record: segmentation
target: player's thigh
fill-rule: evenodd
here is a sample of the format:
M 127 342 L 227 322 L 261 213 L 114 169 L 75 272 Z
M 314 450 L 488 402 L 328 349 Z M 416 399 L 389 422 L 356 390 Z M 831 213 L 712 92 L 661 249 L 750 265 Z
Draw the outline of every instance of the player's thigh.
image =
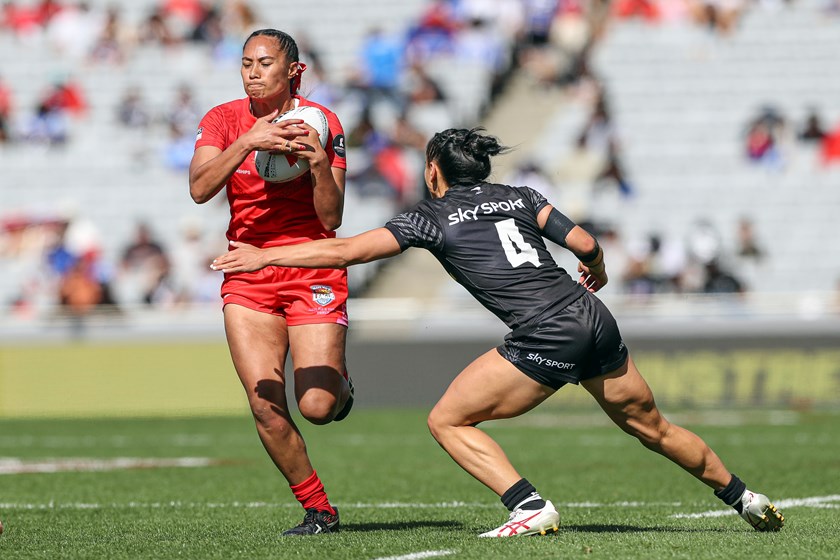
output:
M 538 405 L 556 391 L 528 377 L 507 360 L 500 355 L 496 349 L 492 349 L 475 360 L 455 378 L 434 408 L 429 420 L 454 425 L 469 425 L 488 420 L 514 417 L 524 413 Z
M 629 355 L 624 365 L 613 371 L 601 376 L 582 381 L 581 385 L 592 395 L 601 407 L 615 423 L 623 428 L 631 430 L 636 430 L 659 422 L 660 416 L 656 407 L 653 394 L 649 386 L 640 373 L 632 359 Z
M 289 345 L 289 337 L 285 319 L 280 316 L 253 310 L 237 304 L 227 304 L 224 308 L 224 318 L 227 341 L 235 368 L 250 398 L 251 394 L 260 390 L 284 391 L 284 367 Z
M 295 392 L 299 399 L 308 390 L 314 388 L 323 389 L 337 395 L 342 387 L 345 362 L 346 327 L 336 323 L 315 323 L 288 327 L 290 345 L 295 374 Z

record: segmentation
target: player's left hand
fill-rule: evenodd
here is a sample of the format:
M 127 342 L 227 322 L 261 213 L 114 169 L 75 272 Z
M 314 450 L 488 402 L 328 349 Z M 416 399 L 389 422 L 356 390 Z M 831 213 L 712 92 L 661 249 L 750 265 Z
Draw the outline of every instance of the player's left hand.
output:
M 604 267 L 602 263 L 593 270 L 588 267 L 581 262 L 578 263 L 578 271 L 581 275 L 578 281 L 583 286 L 589 291 L 594 293 L 602 288 L 609 281 Z
M 230 241 L 230 245 L 231 249 L 226 253 L 214 259 L 210 266 L 211 269 L 226 273 L 245 272 L 250 272 L 262 269 L 266 266 L 266 261 L 263 250 L 251 245 L 245 243 L 234 241 Z
M 294 156 L 308 160 L 310 165 L 317 164 L 320 159 L 326 161 L 327 155 L 320 143 L 318 132 L 310 125 L 305 123 L 296 124 L 295 126 L 302 133 L 295 138 L 295 143 L 297 147 Z

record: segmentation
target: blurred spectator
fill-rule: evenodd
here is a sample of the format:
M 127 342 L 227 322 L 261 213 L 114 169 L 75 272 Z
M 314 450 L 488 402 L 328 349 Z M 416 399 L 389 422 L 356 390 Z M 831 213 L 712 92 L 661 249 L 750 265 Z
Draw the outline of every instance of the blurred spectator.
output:
M 490 89 L 487 99 L 492 103 L 501 92 L 509 76 L 511 62 L 508 46 L 504 41 L 504 37 L 497 33 L 484 19 L 476 19 L 469 20 L 456 36 L 454 46 L 454 54 L 460 62 L 480 67 L 485 72 L 490 76 Z M 488 107 L 482 107 L 481 115 L 485 113 Z
M 167 21 L 161 8 L 157 7 L 147 16 L 140 26 L 139 31 L 139 39 L 142 44 L 155 44 L 166 47 L 170 47 L 176 45 L 180 42 L 179 36 L 173 30 Z
M 92 10 L 87 2 L 81 1 L 74 4 L 68 4 L 52 17 L 46 29 L 48 41 L 57 52 L 64 56 L 80 62 L 86 59 L 92 51 L 95 44 L 104 26 L 105 20 L 101 12 Z
M 460 9 L 458 19 L 462 21 L 481 20 L 485 21 L 504 42 L 511 45 L 523 39 L 525 28 L 525 6 L 521 0 L 461 0 L 456 4 Z
M 178 89 L 174 103 L 167 113 L 166 118 L 167 122 L 171 128 L 171 134 L 178 136 L 193 136 L 200 120 L 202 113 L 199 109 L 195 100 L 192 88 L 188 85 L 182 84 Z
M 149 225 L 140 222 L 137 227 L 134 240 L 129 243 L 123 251 L 120 263 L 120 284 L 128 293 L 124 294 L 125 299 L 132 303 L 142 302 L 150 305 L 159 301 L 166 296 L 165 282 L 170 271 L 170 261 L 162 246 L 153 239 Z
M 706 263 L 706 279 L 703 288 L 703 292 L 709 294 L 743 293 L 745 289 L 742 281 L 737 278 L 730 272 L 722 268 L 718 258 Z
M 627 176 L 622 160 L 618 138 L 608 104 L 603 85 L 599 85 L 594 107 L 578 139 L 578 144 L 595 154 L 602 162 L 593 179 L 593 184 L 596 190 L 615 187 L 623 197 L 629 197 L 634 193 L 634 189 Z
M 58 277 L 65 275 L 72 267 L 79 258 L 67 247 L 67 231 L 70 225 L 68 220 L 63 219 L 47 222 L 43 225 L 46 235 L 45 259 L 49 272 Z
M 597 235 L 598 240 L 608 260 L 609 271 L 608 274 L 610 278 L 615 280 L 617 286 L 622 287 L 626 276 L 629 262 L 629 256 L 628 251 L 618 230 L 610 225 L 605 225 Z
M 226 35 L 238 38 L 245 37 L 258 26 L 258 17 L 256 12 L 248 0 L 225 0 L 221 9 L 222 26 Z M 299 47 L 301 40 L 298 38 Z
M 429 4 L 418 19 L 417 23 L 408 29 L 405 47 L 406 58 L 410 61 L 421 64 L 436 56 L 450 54 L 452 50 L 453 42 L 460 25 L 453 2 L 446 0 L 430 0 Z
M 398 90 L 399 82 L 403 68 L 403 55 L 404 45 L 402 41 L 395 36 L 387 34 L 380 28 L 371 28 L 363 42 L 359 55 L 359 61 L 355 76 L 351 77 L 350 86 L 362 92 L 364 96 L 363 104 L 369 104 L 378 100 L 387 100 L 401 110 L 404 104 Z
M 697 23 L 707 28 L 709 31 L 723 35 L 729 35 L 735 29 L 746 6 L 742 0 L 699 0 L 694 3 L 694 18 Z
M 82 87 L 78 82 L 71 78 L 57 78 L 44 96 L 42 103 L 51 109 L 58 110 L 69 115 L 76 116 L 82 116 L 88 111 L 88 103 Z
M 597 189 L 603 188 L 608 185 L 612 184 L 617 187 L 621 195 L 628 198 L 634 194 L 634 189 L 627 177 L 620 155 L 616 140 L 611 139 L 608 144 L 606 160 L 601 170 L 596 176 L 594 180 L 594 184 Z
M 194 152 L 195 142 L 195 135 L 188 133 L 182 133 L 177 127 L 174 122 L 169 125 L 170 135 L 163 147 L 163 160 L 165 165 L 170 169 L 178 171 L 184 171 L 188 169 Z
M 429 138 L 408 120 L 406 113 L 401 113 L 395 121 L 391 135 L 392 140 L 399 146 L 416 151 L 421 158 L 425 159 L 425 149 Z
M 548 44 L 550 39 L 551 29 L 557 7 L 557 0 L 524 0 L 525 17 L 524 30 L 524 43 L 529 46 L 540 46 Z
M 749 124 L 746 136 L 745 149 L 748 159 L 754 162 L 766 164 L 771 167 L 780 168 L 785 164 L 782 147 L 786 124 L 784 117 L 774 107 L 765 107 L 759 113 Z
M 125 61 L 136 38 L 132 29 L 123 23 L 121 16 L 121 8 L 117 6 L 110 6 L 107 11 L 104 24 L 91 49 L 89 58 L 92 62 L 119 65 Z
M 199 223 L 194 220 L 185 220 L 181 228 L 181 237 L 172 252 L 172 287 L 175 302 L 181 304 L 187 304 L 191 302 L 208 302 L 218 300 L 221 283 L 221 278 L 210 269 L 210 264 L 215 256 L 224 251 L 226 247 L 215 247 L 209 246 L 205 239 Z
M 35 9 L 40 26 L 47 26 L 51 21 L 54 16 L 61 12 L 64 8 L 63 4 L 55 0 L 41 0 L 39 4 L 35 8 Z
M 134 86 L 124 92 L 116 108 L 118 122 L 123 126 L 128 128 L 143 129 L 148 127 L 151 123 L 151 113 L 146 103 L 141 91 L 138 87 Z
M 11 138 L 10 125 L 13 107 L 12 92 L 0 75 L 0 144 L 8 142 Z
M 827 135 L 823 127 L 819 113 L 815 109 L 811 108 L 803 126 L 799 132 L 798 137 L 802 142 L 819 142 Z
M 15 35 L 20 36 L 29 35 L 40 30 L 43 22 L 37 9 L 33 6 L 25 5 L 21 2 L 13 0 L 8 0 L 3 3 L 2 12 L 2 28 L 11 30 Z
M 195 29 L 205 18 L 206 14 L 206 9 L 201 0 L 162 0 L 161 9 L 161 14 L 176 36 L 181 37 L 187 36 L 191 30 Z
M 737 244 L 736 253 L 738 257 L 758 262 L 765 258 L 765 252 L 759 245 L 755 235 L 753 222 L 749 218 L 743 217 L 738 221 Z
M 201 0 L 162 0 L 161 4 L 163 12 L 166 16 L 181 19 L 193 25 L 197 24 L 202 19 L 205 10 Z
M 617 135 L 607 99 L 606 93 L 602 84 L 599 84 L 593 108 L 581 133 L 581 139 L 586 148 L 600 156 L 605 158 L 612 142 L 614 141 Z
M 821 156 L 823 164 L 828 165 L 834 163 L 840 163 L 840 122 L 838 125 L 823 138 L 821 146 Z
M 23 125 L 22 138 L 29 143 L 57 147 L 65 145 L 68 139 L 68 124 L 63 112 L 57 109 L 52 108 L 45 103 L 41 103 L 36 107 L 35 111 Z
M 624 19 L 639 17 L 649 22 L 657 22 L 660 18 L 660 12 L 658 4 L 653 0 L 616 0 L 612 5 L 612 12 L 616 17 Z
M 148 133 L 153 123 L 153 116 L 141 89 L 136 86 L 129 86 L 123 93 L 116 107 L 116 120 L 122 128 L 120 135 L 125 151 L 130 157 L 131 165 L 138 170 L 145 169 L 153 152 L 153 145 L 157 145 L 156 138 Z
M 717 229 L 708 220 L 700 219 L 692 224 L 688 233 L 686 242 L 689 255 L 692 259 L 704 265 L 719 258 L 722 251 L 722 241 L 721 236 Z
M 403 91 L 408 103 L 412 105 L 421 105 L 429 103 L 444 102 L 446 99 L 444 92 L 438 82 L 428 74 L 424 64 L 417 62 L 413 62 L 409 67 L 403 79 Z
M 779 156 L 776 152 L 775 141 L 769 125 L 759 121 L 752 124 L 747 134 L 746 143 L 746 152 L 749 159 L 753 161 L 760 161 L 768 159 L 775 159 Z
M 656 292 L 656 280 L 651 276 L 649 256 L 648 252 L 632 252 L 628 258 L 625 273 L 622 279 L 622 292 L 636 296 L 647 296 Z
M 204 43 L 214 48 L 224 40 L 224 34 L 221 15 L 215 7 L 209 7 L 203 14 L 201 18 L 189 34 L 189 39 L 194 42 Z
M 92 256 L 75 260 L 69 269 L 61 278 L 59 284 L 59 303 L 69 311 L 69 313 L 79 318 L 86 316 L 98 305 L 102 304 L 105 300 L 105 291 L 95 275 L 95 268 Z
M 687 255 L 683 245 L 661 234 L 657 233 L 650 235 L 648 240 L 650 245 L 649 264 L 650 272 L 656 283 L 657 293 L 677 293 L 685 290 L 684 281 L 684 276 L 687 263 Z

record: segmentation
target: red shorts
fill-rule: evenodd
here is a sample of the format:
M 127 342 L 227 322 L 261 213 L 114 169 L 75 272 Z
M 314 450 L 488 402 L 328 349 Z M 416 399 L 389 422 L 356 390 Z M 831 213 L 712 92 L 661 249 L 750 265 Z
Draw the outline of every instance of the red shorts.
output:
M 276 267 L 270 266 L 254 272 L 226 274 L 221 289 L 223 304 L 234 303 L 256 311 L 285 317 L 289 326 L 323 323 L 333 323 L 348 326 L 346 303 L 348 294 L 346 269 L 312 269 Z

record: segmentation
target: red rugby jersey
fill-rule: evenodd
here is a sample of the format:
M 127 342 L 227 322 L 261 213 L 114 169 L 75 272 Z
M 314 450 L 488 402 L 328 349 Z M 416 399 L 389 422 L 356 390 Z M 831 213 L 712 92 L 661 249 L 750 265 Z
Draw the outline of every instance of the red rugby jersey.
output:
M 315 213 L 310 172 L 305 173 L 297 179 L 283 183 L 266 182 L 257 173 L 254 161 L 256 152 L 251 152 L 225 185 L 230 207 L 231 218 L 227 234 L 228 239 L 248 243 L 259 247 L 281 245 L 312 239 L 335 237 L 335 233 L 326 231 Z M 252 127 L 256 120 L 250 111 L 249 98 L 243 98 L 214 107 L 201 120 L 197 134 L 195 146 L 215 146 L 223 151 Z M 322 110 L 328 119 L 329 135 L 325 149 L 331 166 L 346 169 L 343 128 L 337 116 L 325 107 L 296 95 L 297 106 L 313 106 Z

